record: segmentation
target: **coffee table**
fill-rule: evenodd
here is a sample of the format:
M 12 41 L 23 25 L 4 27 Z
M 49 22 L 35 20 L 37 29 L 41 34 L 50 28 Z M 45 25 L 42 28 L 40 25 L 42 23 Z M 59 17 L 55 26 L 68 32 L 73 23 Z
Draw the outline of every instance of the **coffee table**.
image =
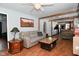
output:
M 53 47 L 54 48 L 56 46 L 57 38 L 52 38 L 50 41 L 49 38 L 45 38 L 39 41 L 40 42 L 40 46 L 41 48 L 46 50 L 51 51 Z

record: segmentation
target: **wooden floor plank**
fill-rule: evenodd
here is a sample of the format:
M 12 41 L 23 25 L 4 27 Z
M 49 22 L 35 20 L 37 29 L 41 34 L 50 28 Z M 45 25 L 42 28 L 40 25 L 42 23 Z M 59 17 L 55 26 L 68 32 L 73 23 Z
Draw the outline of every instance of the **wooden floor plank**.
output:
M 27 48 L 23 48 L 23 50 L 19 53 L 17 53 L 13 55 L 7 52 L 9 51 L 6 50 L 2 52 L 0 52 L 0 55 L 11 56 L 73 56 L 73 52 L 72 54 L 73 50 L 73 46 L 72 48 L 73 44 L 73 40 L 65 40 L 67 39 L 63 40 L 65 39 L 60 39 L 58 43 L 57 41 L 57 44 L 55 48 L 54 48 L 50 51 L 45 50 L 41 48 L 40 49 L 40 44 L 39 43 L 36 45 L 28 49 Z

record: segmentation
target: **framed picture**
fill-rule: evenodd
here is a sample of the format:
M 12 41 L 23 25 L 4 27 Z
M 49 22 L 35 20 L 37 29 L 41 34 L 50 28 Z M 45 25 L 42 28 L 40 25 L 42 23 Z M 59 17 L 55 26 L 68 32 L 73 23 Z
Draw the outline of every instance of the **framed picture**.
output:
M 23 27 L 34 27 L 34 20 L 33 19 L 29 19 L 21 17 L 20 20 L 20 26 Z

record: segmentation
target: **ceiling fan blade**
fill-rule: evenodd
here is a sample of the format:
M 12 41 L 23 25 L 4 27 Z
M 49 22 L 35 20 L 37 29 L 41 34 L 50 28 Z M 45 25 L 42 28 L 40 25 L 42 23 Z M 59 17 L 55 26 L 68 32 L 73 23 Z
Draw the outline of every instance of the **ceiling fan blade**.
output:
M 33 6 L 33 4 L 31 3 L 22 3 L 22 5 L 26 5 Z
M 41 11 L 41 9 L 31 8 L 33 9 L 29 12 L 34 12 Z
M 49 4 L 47 5 L 42 5 L 43 7 L 52 6 L 55 4 Z
M 44 11 L 44 8 L 42 7 L 39 9 L 42 11 Z

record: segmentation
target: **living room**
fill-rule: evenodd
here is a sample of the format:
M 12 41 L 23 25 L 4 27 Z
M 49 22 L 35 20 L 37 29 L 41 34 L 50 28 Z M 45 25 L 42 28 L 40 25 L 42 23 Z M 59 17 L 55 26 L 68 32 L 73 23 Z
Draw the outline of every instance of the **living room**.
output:
M 75 20 L 74 22 L 75 25 L 73 26 L 77 26 L 77 24 L 75 24 L 77 22 L 78 18 L 77 16 L 78 14 L 76 10 L 78 9 L 78 3 L 60 3 L 44 5 L 46 6 L 45 8 L 43 4 L 42 6 L 44 9 L 45 10 L 41 9 L 35 9 L 34 5 L 31 3 L 18 3 L 20 4 L 16 3 L 0 3 L 0 13 L 8 15 L 7 16 L 7 41 L 9 41 L 8 46 L 8 50 L 6 49 L 5 51 L 1 51 L 1 54 L 0 55 L 11 56 L 38 56 L 63 56 L 61 55 L 67 56 L 71 56 L 75 55 L 73 53 L 73 39 L 68 40 L 64 40 L 60 39 L 59 35 L 61 35 L 60 32 L 60 28 L 58 31 L 53 28 L 58 24 L 62 23 L 62 22 L 64 23 L 70 21 L 68 22 Z M 47 41 L 48 45 L 45 45 L 41 43 L 42 41 L 38 39 L 45 39 L 43 38 L 48 38 L 50 41 L 48 42 Z M 11 47 L 13 46 L 9 46 L 13 44 L 11 42 L 16 40 L 18 39 L 23 40 L 23 43 L 21 40 L 21 42 L 16 44 L 15 42 L 14 46 L 15 45 L 12 49 Z M 50 42 L 51 42 L 51 40 L 52 36 L 54 40 L 55 37 L 55 40 L 53 44 L 48 43 Z M 65 52 L 66 53 L 61 53 L 61 52 Z M 58 8 L 60 7 L 62 6 L 62 8 Z M 38 35 L 41 37 L 36 36 Z M 53 46 L 56 45 L 56 47 Z M 68 29 L 70 30 L 69 27 Z M 22 45 L 21 47 L 19 46 Z M 18 52 L 20 53 L 15 53 Z M 39 5 L 38 3 L 37 5 Z M 74 30 L 74 27 L 73 28 Z M 32 43 L 33 42 L 35 43 Z M 19 48 L 16 48 L 17 47 Z M 71 50 L 68 50 L 69 49 Z M 18 50 L 20 51 L 17 51 Z

